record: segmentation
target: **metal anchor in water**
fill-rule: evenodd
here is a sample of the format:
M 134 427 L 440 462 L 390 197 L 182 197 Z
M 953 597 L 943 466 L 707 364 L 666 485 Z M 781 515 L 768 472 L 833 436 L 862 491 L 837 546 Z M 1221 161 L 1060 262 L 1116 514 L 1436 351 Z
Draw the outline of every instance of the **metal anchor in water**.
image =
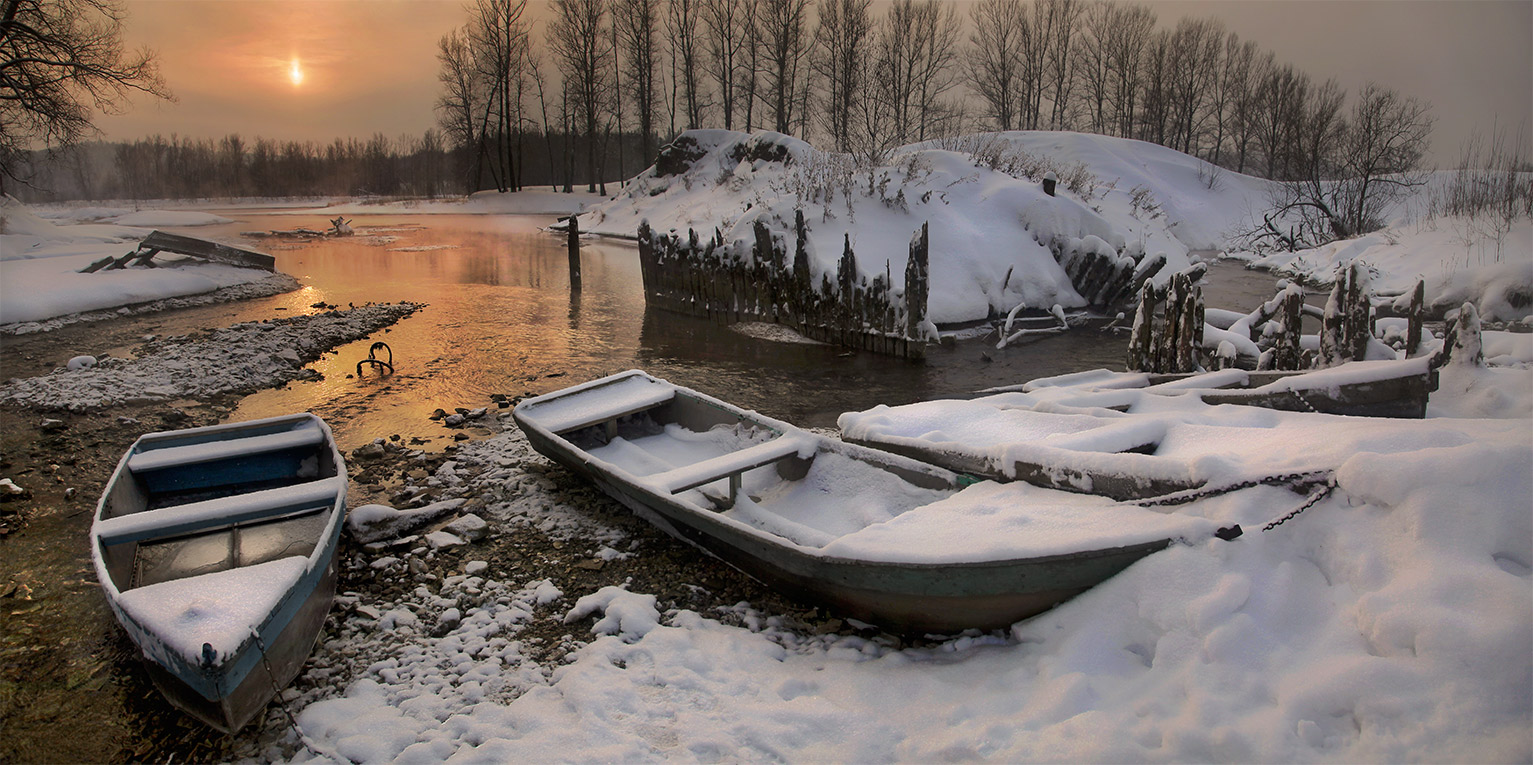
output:
M 356 373 L 359 378 L 362 374 L 362 368 L 364 364 L 370 364 L 377 367 L 385 368 L 390 375 L 394 372 L 394 368 L 392 364 L 392 350 L 385 342 L 377 341 L 370 346 L 368 353 L 368 358 L 362 360 L 357 363 Z M 388 356 L 387 360 L 380 359 L 376 357 L 376 352 L 380 349 L 384 350 L 388 352 Z

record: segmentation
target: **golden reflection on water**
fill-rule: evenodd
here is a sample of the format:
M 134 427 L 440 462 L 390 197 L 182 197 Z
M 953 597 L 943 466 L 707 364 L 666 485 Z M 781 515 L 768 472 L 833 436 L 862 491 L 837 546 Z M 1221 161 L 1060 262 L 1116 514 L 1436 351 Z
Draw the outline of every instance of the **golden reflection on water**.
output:
M 568 262 L 562 238 L 540 231 L 528 219 L 497 216 L 430 216 L 425 227 L 392 219 L 356 216 L 357 236 L 321 240 L 291 249 L 272 248 L 279 269 L 299 277 L 307 286 L 278 303 L 290 315 L 314 311 L 317 302 L 341 306 L 409 300 L 428 304 L 420 312 L 376 337 L 390 345 L 395 363 L 392 375 L 368 364 L 358 374 L 357 363 L 366 358 L 373 338 L 346 345 L 311 365 L 325 379 L 258 393 L 243 401 L 233 418 L 246 419 L 297 410 L 327 411 L 346 424 L 337 427 L 345 446 L 397 433 L 405 436 L 439 428 L 425 418 L 436 408 L 485 407 L 492 392 L 513 396 L 553 389 L 568 383 L 541 382 L 607 373 L 629 367 L 637 352 L 644 305 L 636 253 L 630 244 L 587 240 L 582 249 L 583 292 L 574 301 L 569 294 Z M 240 230 L 321 226 L 289 215 L 243 221 Z

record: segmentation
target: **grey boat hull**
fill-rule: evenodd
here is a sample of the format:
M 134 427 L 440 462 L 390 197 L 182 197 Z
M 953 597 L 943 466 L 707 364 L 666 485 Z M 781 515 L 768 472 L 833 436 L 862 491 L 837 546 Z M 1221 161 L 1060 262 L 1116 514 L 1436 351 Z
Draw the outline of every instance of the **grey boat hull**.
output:
M 1046 610 L 1110 578 L 1138 560 L 1171 544 L 1169 539 L 1123 547 L 1087 550 L 1068 554 L 970 563 L 893 563 L 825 555 L 727 522 L 720 516 L 626 479 L 564 438 L 527 420 L 519 407 L 516 417 L 532 446 L 543 455 L 595 483 L 604 492 L 672 536 L 697 546 L 730 566 L 797 599 L 822 606 L 839 615 L 875 624 L 891 631 L 914 634 L 1002 628 Z M 836 451 L 882 467 L 897 476 L 909 467 L 901 457 L 842 443 Z M 729 417 L 775 429 L 784 425 L 680 388 L 677 396 L 695 396 Z M 922 472 L 958 486 L 964 482 L 959 475 L 925 466 Z

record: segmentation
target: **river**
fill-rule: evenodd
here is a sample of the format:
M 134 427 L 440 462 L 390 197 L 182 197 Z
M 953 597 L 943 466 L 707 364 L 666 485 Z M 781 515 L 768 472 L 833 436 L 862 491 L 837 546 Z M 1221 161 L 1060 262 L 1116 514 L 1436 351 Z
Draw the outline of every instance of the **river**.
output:
M 241 232 L 327 228 L 323 216 L 234 211 L 235 223 L 187 232 L 270 252 L 280 270 L 297 276 L 305 286 L 297 292 L 231 306 L 219 317 L 228 323 L 315 311 L 314 305 L 414 300 L 430 305 L 381 338 L 391 347 L 396 372 L 389 376 L 368 365 L 357 375 L 356 362 L 367 358 L 370 341 L 344 347 L 313 365 L 325 379 L 254 394 L 241 403 L 234 420 L 309 409 L 333 421 L 344 448 L 397 433 L 419 431 L 432 410 L 487 406 L 491 393 L 513 397 L 544 392 L 633 367 L 803 426 L 833 426 L 840 412 L 946 396 L 1089 368 L 1122 366 L 1126 335 L 1084 329 L 1032 338 L 997 350 L 994 336 L 932 347 L 925 362 L 910 362 L 833 347 L 758 339 L 706 320 L 645 308 L 635 245 L 623 241 L 587 238 L 582 247 L 582 291 L 571 296 L 564 239 L 540 229 L 554 220 L 545 216 L 437 215 L 358 215 L 355 236 L 309 240 L 243 237 Z M 1231 264 L 1215 264 L 1211 274 L 1220 307 L 1247 308 L 1272 294 L 1272 278 Z M 171 319 L 160 327 L 167 335 L 190 330 Z

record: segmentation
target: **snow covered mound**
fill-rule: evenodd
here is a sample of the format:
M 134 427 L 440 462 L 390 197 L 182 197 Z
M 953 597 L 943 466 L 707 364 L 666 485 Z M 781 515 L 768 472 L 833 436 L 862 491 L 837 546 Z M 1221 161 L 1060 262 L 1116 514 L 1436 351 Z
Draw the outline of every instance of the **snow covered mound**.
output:
M 1482 317 L 1491 321 L 1517 321 L 1533 315 L 1533 220 L 1519 218 L 1503 231 L 1485 230 L 1486 223 L 1467 218 L 1447 217 L 1394 225 L 1368 235 L 1295 252 L 1275 252 L 1252 257 L 1252 265 L 1324 285 L 1332 284 L 1336 271 L 1357 260 L 1368 265 L 1372 289 L 1378 294 L 1409 294 L 1417 280 L 1425 281 L 1428 305 L 1437 313 L 1460 306 L 1467 301 L 1475 303 Z
M 1224 172 L 1210 187 L 1200 160 L 1143 142 L 1069 133 L 1023 132 L 981 135 L 902 147 L 876 165 L 816 149 L 803 141 L 776 132 L 686 131 L 613 200 L 592 207 L 580 219 L 581 230 L 631 237 L 646 218 L 657 231 L 696 229 L 705 236 L 717 229 L 729 240 L 745 240 L 758 219 L 790 244 L 795 210 L 804 211 L 812 269 L 832 276 L 848 237 L 864 277 L 889 272 L 900 289 L 910 240 L 924 222 L 930 224 L 931 258 L 930 319 L 939 323 L 963 322 L 1005 312 L 1022 303 L 1040 309 L 1086 305 L 1049 249 L 1078 247 L 1096 237 L 1124 256 L 1165 253 L 1169 259 L 1158 280 L 1188 266 L 1188 250 L 1217 246 L 1225 232 L 1238 226 L 1249 205 L 1263 202 L 1266 182 Z M 1057 197 L 1045 195 L 1040 181 L 1049 171 L 1061 178 Z

